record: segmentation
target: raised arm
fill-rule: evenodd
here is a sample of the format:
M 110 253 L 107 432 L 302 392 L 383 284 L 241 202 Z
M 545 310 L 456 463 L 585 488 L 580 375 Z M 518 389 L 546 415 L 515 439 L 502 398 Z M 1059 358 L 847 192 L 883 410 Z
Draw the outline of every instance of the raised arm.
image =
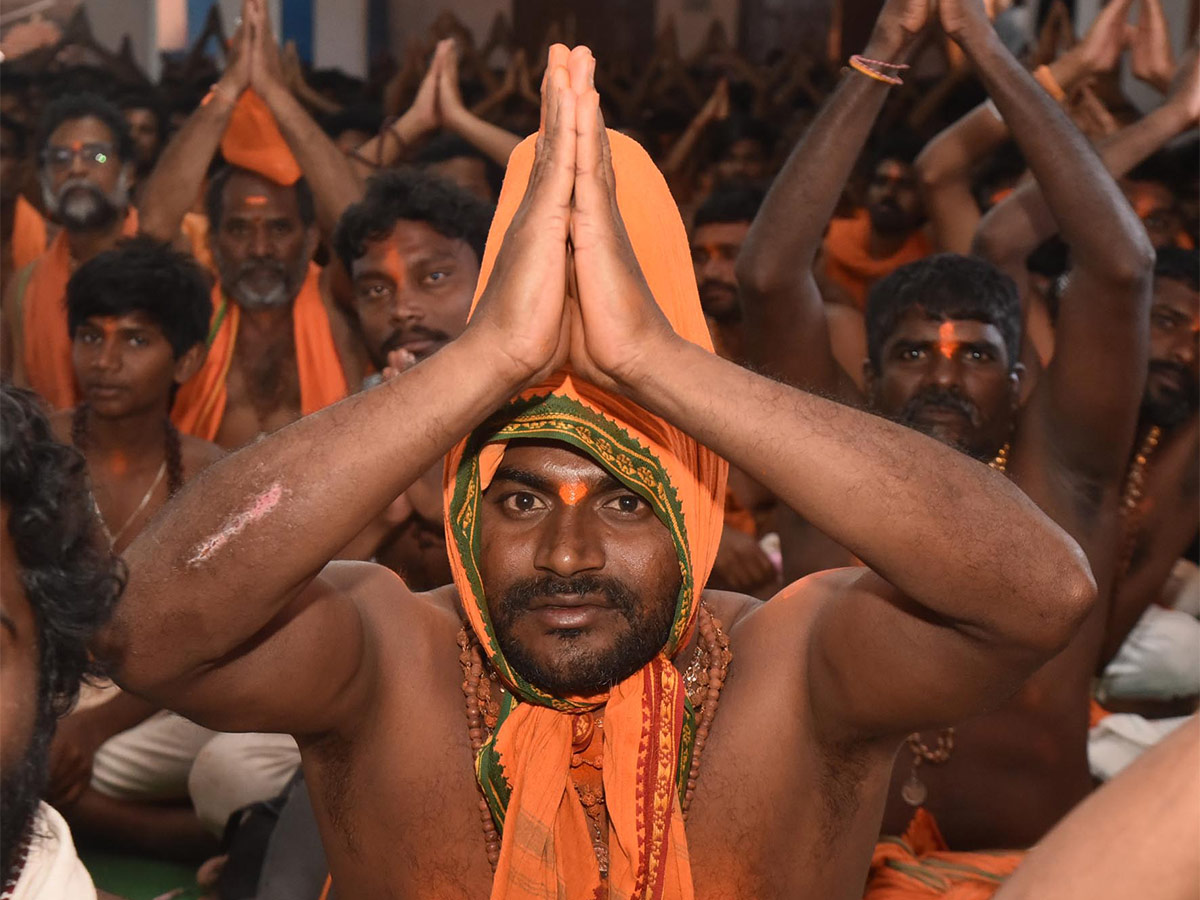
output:
M 915 166 L 920 181 L 925 208 L 932 224 L 939 250 L 967 254 L 982 214 L 971 190 L 972 168 L 986 155 L 1010 136 L 1008 127 L 989 102 L 982 104 L 935 136 L 917 158 Z M 1111 0 L 1092 25 L 1084 39 L 1044 67 L 1035 70 L 1035 76 L 1059 103 L 1087 78 L 1105 73 L 1115 67 L 1126 40 L 1124 23 L 1132 0 Z
M 389 167 L 405 156 L 413 145 L 438 127 L 437 101 L 437 69 L 440 60 L 454 43 L 450 38 L 439 42 L 412 105 L 381 133 L 358 148 L 351 157 L 351 163 L 359 177 L 365 179 L 379 169 Z
M 252 0 L 247 8 L 254 17 L 250 83 L 269 109 L 313 193 L 318 224 L 323 234 L 328 238 L 345 208 L 360 199 L 363 192 L 363 184 L 349 161 L 313 119 L 288 87 L 278 45 L 272 33 L 264 4 L 258 0 Z
M 1100 142 L 1096 150 L 1112 178 L 1120 178 L 1179 134 L 1195 126 L 1200 119 L 1200 56 L 1194 47 L 1184 60 L 1173 81 L 1165 103 L 1142 118 Z M 1037 181 L 1024 184 L 984 217 L 973 239 L 973 249 L 1016 277 L 1023 272 L 1026 258 L 1038 245 L 1058 231 L 1058 224 L 1051 212 Z
M 737 276 L 751 361 L 767 373 L 804 388 L 830 394 L 848 392 L 831 348 L 823 301 L 812 271 L 828 221 L 888 93 L 889 85 L 853 70 L 847 72 L 797 145 L 771 187 L 743 245 L 737 263 Z M 926 20 L 927 0 L 890 0 L 881 11 L 864 57 L 901 63 Z
M 114 660 L 116 679 L 127 689 L 215 728 L 316 734 L 331 731 L 362 713 L 378 679 L 375 638 L 366 620 L 369 588 L 386 578 L 393 593 L 404 589 L 382 570 L 360 564 L 325 565 L 334 555 L 476 424 L 527 383 L 562 365 L 566 355 L 562 326 L 567 234 L 574 159 L 573 101 L 563 64 L 549 66 L 545 127 L 523 204 L 505 239 L 487 289 L 466 332 L 443 350 L 388 382 L 304 418 L 210 467 L 168 505 L 126 552 L 130 581 L 112 624 L 98 643 L 97 651 Z
M 987 18 L 980 0 L 953 0 L 940 6 L 943 25 L 968 56 L 1020 147 L 1072 254 L 1072 273 L 1060 304 L 1055 355 L 1032 399 L 1030 408 L 1040 425 L 1029 437 L 1049 443 L 1040 459 L 1054 459 L 1078 476 L 1108 483 L 1124 471 L 1145 375 L 1153 251 L 1143 226 L 1087 140 L 1004 47 Z
M 477 148 L 502 167 L 507 165 L 509 157 L 521 139 L 516 135 L 479 117 L 466 108 L 461 97 L 459 85 L 459 65 L 457 45 L 452 42 L 437 64 L 437 108 L 442 124 Z
M 1001 699 L 1068 640 L 1095 598 L 1095 587 L 1080 548 L 1009 481 L 960 452 L 902 426 L 770 380 L 724 360 L 676 336 L 649 294 L 613 201 L 613 178 L 595 111 L 589 121 L 582 99 L 572 232 L 579 315 L 571 353 L 572 366 L 583 378 L 619 391 L 679 427 L 753 477 L 875 570 L 841 577 L 854 583 L 822 611 L 809 647 L 811 694 L 822 731 L 831 740 L 896 736 L 925 725 L 952 722 Z
M 239 97 L 249 85 L 251 58 L 251 28 L 246 18 L 233 38 L 228 65 L 207 99 L 188 119 L 167 145 L 141 191 L 141 203 L 138 210 L 140 231 L 161 241 L 172 242 L 178 236 L 184 216 L 192 207 L 202 188 L 208 168 L 226 130 Z

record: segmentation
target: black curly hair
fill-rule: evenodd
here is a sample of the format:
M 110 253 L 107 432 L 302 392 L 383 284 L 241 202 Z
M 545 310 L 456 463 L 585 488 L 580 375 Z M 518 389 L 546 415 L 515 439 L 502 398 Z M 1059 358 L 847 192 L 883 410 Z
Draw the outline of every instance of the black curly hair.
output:
M 101 539 L 89 500 L 85 462 L 80 452 L 55 440 L 38 395 L 5 383 L 0 388 L 0 498 L 7 511 L 7 531 L 21 568 L 20 579 L 37 624 L 40 668 L 39 705 L 57 716 L 66 712 L 75 702 L 83 678 L 100 673 L 86 646 L 96 631 L 108 621 L 125 583 L 124 567 Z
M 334 249 L 349 273 L 354 262 L 366 253 L 366 242 L 380 240 L 387 236 L 400 219 L 423 222 L 444 236 L 464 240 L 473 250 L 480 261 L 495 208 L 446 179 L 411 169 L 401 169 L 377 174 L 369 179 L 363 199 L 347 208 L 337 225 L 333 238 Z
M 0 499 L 7 515 L 5 540 L 10 541 L 19 565 L 19 579 L 36 624 L 38 683 L 33 730 L 21 758 L 0 774 L 0 879 L 10 878 L 17 860 L 17 850 L 28 831 L 47 780 L 49 750 L 58 718 L 73 706 L 84 678 L 102 673 L 87 649 L 93 634 L 108 621 L 125 582 L 124 567 L 100 538 L 89 500 L 85 463 L 78 451 L 55 440 L 37 394 L 0 383 Z
M 920 308 L 928 317 L 974 320 L 995 325 L 1002 334 L 1010 368 L 1020 362 L 1021 328 L 1019 296 L 1014 281 L 990 263 L 978 257 L 947 253 L 941 253 L 901 266 L 872 286 L 868 295 L 866 313 L 868 356 L 872 369 L 878 374 L 881 370 L 881 350 L 902 317 L 909 309 Z
M 69 334 L 73 337 L 80 326 L 92 317 L 120 316 L 133 312 L 144 312 L 159 328 L 170 344 L 176 359 L 207 338 L 212 313 L 211 282 L 208 275 L 190 255 L 175 250 L 169 245 L 144 236 L 120 240 L 115 248 L 101 253 L 79 267 L 67 282 L 66 295 Z

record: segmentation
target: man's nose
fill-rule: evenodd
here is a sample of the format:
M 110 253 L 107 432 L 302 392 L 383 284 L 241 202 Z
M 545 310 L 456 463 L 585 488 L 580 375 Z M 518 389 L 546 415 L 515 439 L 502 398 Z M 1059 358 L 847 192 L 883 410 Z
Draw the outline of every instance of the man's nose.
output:
M 534 560 L 537 569 L 562 577 L 566 577 L 603 568 L 605 559 L 602 543 L 597 537 L 594 512 L 577 508 L 563 507 L 554 511 L 545 522 L 545 530 Z

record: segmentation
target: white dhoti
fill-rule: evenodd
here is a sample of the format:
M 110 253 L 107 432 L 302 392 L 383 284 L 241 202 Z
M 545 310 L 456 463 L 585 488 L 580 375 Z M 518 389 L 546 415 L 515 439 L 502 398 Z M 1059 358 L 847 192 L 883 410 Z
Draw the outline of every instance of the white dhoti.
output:
M 300 754 L 294 739 L 288 735 L 255 733 L 231 734 L 212 731 L 171 712 L 162 711 L 102 744 L 93 761 L 92 787 L 108 797 L 129 801 L 191 800 L 199 818 L 210 831 L 219 836 L 234 810 L 278 796 L 300 764 Z

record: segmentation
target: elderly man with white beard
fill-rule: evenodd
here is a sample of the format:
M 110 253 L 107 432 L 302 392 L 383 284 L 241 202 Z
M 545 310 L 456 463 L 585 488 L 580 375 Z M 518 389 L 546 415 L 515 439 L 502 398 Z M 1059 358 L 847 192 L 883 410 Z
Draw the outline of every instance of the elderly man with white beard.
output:
M 137 231 L 137 215 L 128 202 L 133 166 L 132 142 L 123 115 L 112 104 L 93 94 L 64 95 L 49 105 L 43 116 L 37 143 L 41 184 L 46 214 L 62 228 L 45 252 L 10 280 L 3 303 L 4 338 L 11 353 L 13 381 L 39 392 L 56 409 L 73 407 L 79 399 L 74 378 L 64 296 L 67 281 L 75 268 Z

